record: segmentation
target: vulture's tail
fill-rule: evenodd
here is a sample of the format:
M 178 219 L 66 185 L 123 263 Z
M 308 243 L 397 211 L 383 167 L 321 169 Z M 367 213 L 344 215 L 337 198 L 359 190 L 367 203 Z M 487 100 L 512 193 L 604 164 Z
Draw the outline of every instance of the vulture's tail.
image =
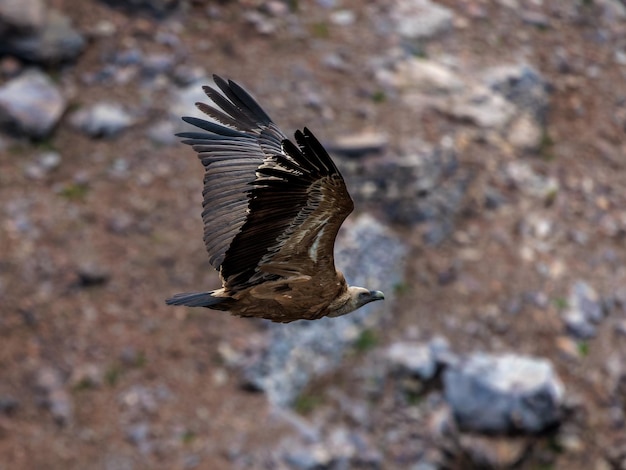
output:
M 198 307 L 205 307 L 220 310 L 227 310 L 226 305 L 219 305 L 231 299 L 224 297 L 213 296 L 214 291 L 212 292 L 190 293 L 179 293 L 166 300 L 167 305 Z

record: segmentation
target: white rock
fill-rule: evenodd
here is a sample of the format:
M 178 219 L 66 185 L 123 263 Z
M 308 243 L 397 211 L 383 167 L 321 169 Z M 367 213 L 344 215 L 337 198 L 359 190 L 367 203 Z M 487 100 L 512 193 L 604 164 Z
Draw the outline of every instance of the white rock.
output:
M 393 76 L 394 85 L 398 88 L 404 91 L 417 91 L 425 93 L 442 93 L 458 91 L 464 87 L 463 81 L 450 69 L 434 61 L 417 58 L 411 58 L 399 63 Z
M 387 358 L 394 366 L 407 372 L 412 375 L 415 375 L 422 380 L 429 380 L 435 376 L 437 366 L 434 355 L 428 344 L 424 344 L 409 342 L 398 342 L 391 345 L 387 352 Z
M 467 93 L 457 96 L 452 96 L 445 105 L 438 106 L 441 111 L 461 120 L 466 120 L 471 122 L 482 128 L 489 128 L 497 130 L 503 130 L 509 123 L 515 114 L 516 109 L 514 105 L 499 94 L 496 93 L 483 86 L 476 85 Z
M 90 107 L 77 111 L 71 116 L 70 121 L 73 126 L 93 137 L 106 137 L 115 135 L 134 124 L 135 120 L 119 103 L 100 102 Z
M 392 18 L 395 20 L 397 32 L 402 36 L 409 39 L 418 39 L 429 38 L 437 34 L 452 29 L 454 14 L 449 8 L 444 7 L 429 0 L 398 0 L 396 4 L 395 8 L 392 12 Z
M 371 130 L 365 130 L 359 133 L 344 135 L 340 136 L 331 144 L 327 146 L 328 150 L 332 152 L 336 152 L 351 156 L 380 152 L 384 150 L 388 144 L 388 136 L 384 133 Z
M 508 131 L 507 140 L 515 147 L 524 150 L 529 150 L 533 151 L 538 150 L 541 144 L 543 136 L 543 131 L 536 120 L 531 117 L 528 113 L 523 113 L 512 122 Z
M 351 25 L 355 22 L 356 18 L 356 14 L 351 10 L 344 9 L 342 10 L 338 10 L 330 14 L 330 21 L 334 24 L 341 26 L 347 26 Z

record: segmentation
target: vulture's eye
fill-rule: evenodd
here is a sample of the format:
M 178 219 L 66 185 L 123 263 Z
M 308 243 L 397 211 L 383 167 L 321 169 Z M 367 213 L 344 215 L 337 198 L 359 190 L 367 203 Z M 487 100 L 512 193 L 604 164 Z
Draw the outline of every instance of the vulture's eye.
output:
M 363 292 L 359 294 L 359 298 L 362 300 L 369 298 L 370 294 L 369 292 Z

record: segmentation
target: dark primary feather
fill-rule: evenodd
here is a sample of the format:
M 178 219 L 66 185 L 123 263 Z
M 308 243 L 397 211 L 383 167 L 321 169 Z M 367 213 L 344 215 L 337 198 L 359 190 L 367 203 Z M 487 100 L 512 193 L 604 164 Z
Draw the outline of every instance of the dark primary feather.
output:
M 217 76 L 214 77 L 215 82 L 218 86 L 231 100 L 234 104 L 241 103 L 244 105 L 245 109 L 251 112 L 251 118 L 258 124 L 268 126 L 272 121 L 271 119 L 252 97 L 236 83 L 229 80 L 228 86 L 224 80 Z

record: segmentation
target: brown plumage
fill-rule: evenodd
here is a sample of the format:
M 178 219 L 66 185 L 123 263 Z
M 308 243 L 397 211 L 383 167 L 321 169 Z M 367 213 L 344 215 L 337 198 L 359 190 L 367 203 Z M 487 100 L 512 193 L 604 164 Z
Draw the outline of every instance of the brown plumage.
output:
M 207 86 L 203 88 L 215 106 L 199 103 L 196 107 L 221 124 L 184 116 L 185 121 L 205 131 L 178 133 L 196 151 L 205 169 L 203 199 L 204 240 L 212 266 L 219 272 L 223 288 L 208 292 L 176 294 L 165 302 L 170 305 L 182 305 L 228 311 L 239 316 L 260 317 L 279 322 L 339 316 L 350 312 L 369 302 L 385 298 L 381 292 L 347 285 L 343 274 L 335 268 L 333 255 L 335 238 L 342 223 L 353 210 L 353 202 L 348 193 L 342 176 L 326 151 L 309 130 L 295 131 L 295 145 L 276 126 L 251 96 L 235 83 L 214 76 L 215 83 L 221 92 Z

